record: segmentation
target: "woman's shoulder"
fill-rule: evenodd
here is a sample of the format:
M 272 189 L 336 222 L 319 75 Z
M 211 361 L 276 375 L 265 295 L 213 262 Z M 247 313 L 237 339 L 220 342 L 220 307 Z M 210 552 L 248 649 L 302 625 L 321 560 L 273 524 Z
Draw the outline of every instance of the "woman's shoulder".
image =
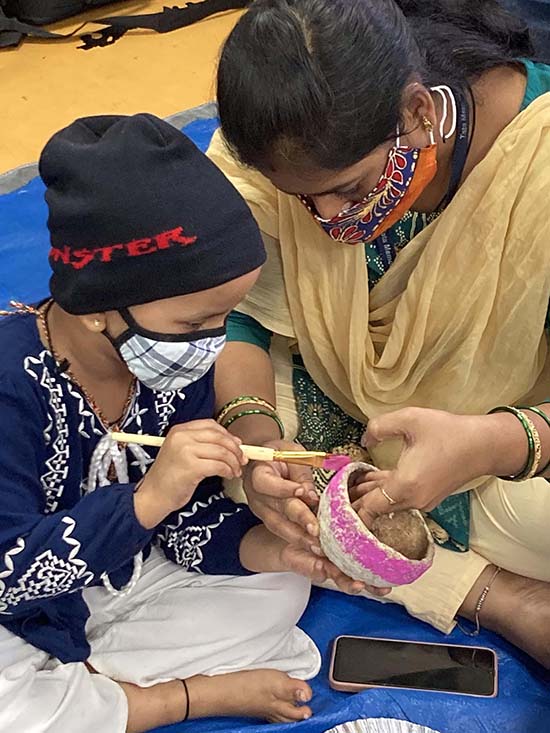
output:
M 206 154 L 210 159 L 225 175 L 242 196 L 250 207 L 261 231 L 276 238 L 278 230 L 277 222 L 278 216 L 278 195 L 277 191 L 270 181 L 258 171 L 243 165 L 237 160 L 228 147 L 219 129 L 214 135 Z
M 534 101 L 543 94 L 550 92 L 550 65 L 542 63 L 538 63 L 528 59 L 522 60 L 527 76 L 527 80 L 525 94 L 521 109 L 524 110 Z

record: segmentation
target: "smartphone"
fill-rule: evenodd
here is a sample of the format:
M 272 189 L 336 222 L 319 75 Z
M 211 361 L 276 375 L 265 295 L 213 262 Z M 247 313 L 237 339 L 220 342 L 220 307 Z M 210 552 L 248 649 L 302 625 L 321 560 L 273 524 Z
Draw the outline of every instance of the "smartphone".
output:
M 425 643 L 353 636 L 340 636 L 334 642 L 330 667 L 330 686 L 338 691 L 355 692 L 372 688 L 402 688 L 414 690 L 461 694 L 482 697 L 496 697 L 498 685 L 498 667 L 496 653 L 488 648 L 432 643 Z

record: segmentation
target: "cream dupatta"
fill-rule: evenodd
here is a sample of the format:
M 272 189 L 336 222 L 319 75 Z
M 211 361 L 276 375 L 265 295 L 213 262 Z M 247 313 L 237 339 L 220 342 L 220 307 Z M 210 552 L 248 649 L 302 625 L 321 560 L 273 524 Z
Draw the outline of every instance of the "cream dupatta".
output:
M 408 405 L 428 406 L 463 413 L 482 413 L 499 404 L 550 398 L 549 359 L 544 327 L 550 293 L 550 93 L 532 103 L 504 130 L 483 161 L 478 164 L 444 213 L 409 243 L 370 294 L 364 249 L 335 242 L 324 233 L 298 199 L 278 192 L 260 173 L 241 167 L 230 155 L 218 134 L 213 141 L 208 154 L 246 198 L 265 237 L 269 258 L 258 283 L 239 308 L 273 332 L 296 340 L 309 373 L 322 390 L 348 413 L 360 421 Z

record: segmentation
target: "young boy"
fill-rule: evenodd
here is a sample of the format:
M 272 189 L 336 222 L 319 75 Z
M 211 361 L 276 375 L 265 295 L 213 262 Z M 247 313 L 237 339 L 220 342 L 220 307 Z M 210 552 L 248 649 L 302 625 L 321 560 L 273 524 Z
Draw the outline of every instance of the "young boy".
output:
M 314 644 L 296 625 L 309 599 L 309 581 L 290 570 L 320 581 L 335 571 L 329 563 L 285 544 L 267 531 L 244 505 L 237 505 L 224 496 L 219 477 L 238 478 L 245 461 L 237 440 L 214 421 L 213 365 L 224 344 L 225 319 L 255 281 L 265 256 L 260 234 L 245 203 L 235 189 L 183 134 L 155 117 L 143 114 L 132 117 L 95 117 L 79 120 L 53 137 L 41 156 L 40 171 L 47 188 L 51 242 L 51 298 L 35 308 L 23 307 L 0 322 L 0 418 L 2 425 L 0 448 L 0 731 L 43 733 L 132 733 L 192 717 L 215 715 L 253 715 L 284 722 L 309 717 L 310 688 L 303 680 L 316 675 L 321 660 Z M 113 430 L 167 436 L 161 451 L 117 444 L 110 436 Z

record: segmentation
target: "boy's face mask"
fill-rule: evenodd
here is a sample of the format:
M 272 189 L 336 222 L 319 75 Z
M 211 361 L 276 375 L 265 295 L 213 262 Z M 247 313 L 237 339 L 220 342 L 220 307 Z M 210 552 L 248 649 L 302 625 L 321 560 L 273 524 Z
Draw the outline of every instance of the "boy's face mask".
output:
M 118 311 L 128 327 L 117 339 L 104 332 L 130 371 L 142 383 L 154 391 L 176 391 L 184 388 L 197 381 L 208 373 L 225 345 L 226 337 L 225 327 L 182 334 L 165 334 L 153 332 L 142 328 L 135 320 L 127 308 Z

